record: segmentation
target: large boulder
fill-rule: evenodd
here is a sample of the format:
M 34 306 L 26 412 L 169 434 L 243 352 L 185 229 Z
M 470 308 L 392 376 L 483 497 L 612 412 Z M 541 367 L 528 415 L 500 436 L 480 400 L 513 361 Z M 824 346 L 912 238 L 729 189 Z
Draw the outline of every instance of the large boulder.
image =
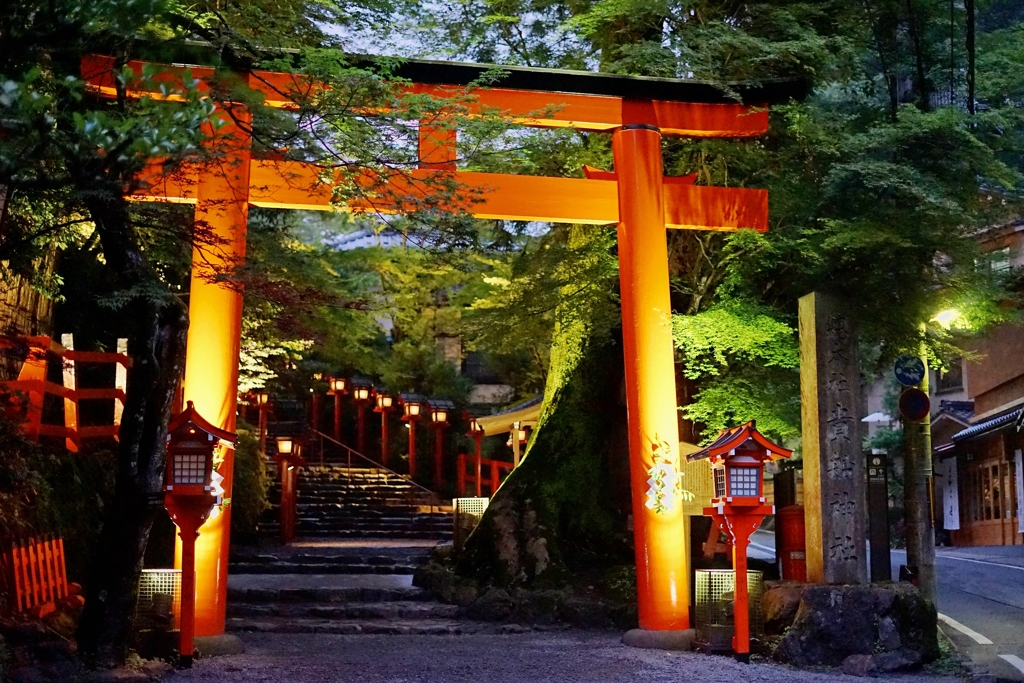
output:
M 939 654 L 937 635 L 937 614 L 933 605 L 925 600 L 913 585 L 905 583 L 896 584 L 841 586 L 809 585 L 803 589 L 796 617 L 775 652 L 776 659 L 798 666 L 828 665 L 839 666 L 852 655 L 873 655 L 875 665 L 882 671 L 915 668 L 936 659 Z
M 765 581 L 765 590 L 762 600 L 765 633 L 769 635 L 781 635 L 791 626 L 795 619 L 800 603 L 803 591 L 808 585 L 804 583 L 793 581 Z

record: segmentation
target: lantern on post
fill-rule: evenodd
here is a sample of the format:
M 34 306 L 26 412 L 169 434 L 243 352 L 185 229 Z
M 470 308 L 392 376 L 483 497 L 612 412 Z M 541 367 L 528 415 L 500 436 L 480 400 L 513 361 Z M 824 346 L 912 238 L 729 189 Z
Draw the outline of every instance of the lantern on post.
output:
M 361 454 L 366 454 L 365 435 L 365 413 L 366 405 L 370 402 L 373 389 L 372 383 L 368 380 L 358 379 L 351 380 L 351 389 L 352 399 L 357 408 L 357 451 Z
M 712 468 L 715 491 L 711 507 L 704 509 L 704 514 L 711 517 L 721 530 L 729 536 L 733 545 L 734 591 L 734 625 L 733 650 L 738 661 L 749 662 L 749 611 L 747 581 L 747 550 L 750 536 L 759 527 L 766 514 L 774 514 L 774 506 L 766 505 L 763 493 L 763 466 L 766 461 L 789 458 L 793 452 L 772 443 L 757 430 L 754 420 L 743 425 L 723 430 L 714 442 L 702 450 L 688 455 L 688 461 L 708 459 Z
M 448 421 L 449 416 L 456 406 L 450 400 L 431 398 L 429 401 L 431 417 L 431 426 L 435 431 L 435 448 L 434 481 L 435 490 L 441 490 L 443 476 L 443 449 L 444 429 L 450 425 Z
M 425 398 L 417 394 L 401 394 L 400 398 L 403 408 L 403 415 L 400 419 L 406 423 L 409 430 L 409 437 L 408 441 L 409 447 L 408 457 L 409 475 L 411 478 L 415 478 L 415 442 L 416 422 L 423 418 L 423 412 L 425 408 Z
M 251 404 L 256 406 L 258 413 L 258 424 L 259 440 L 261 453 L 266 454 L 267 422 L 267 412 L 269 408 L 269 394 L 265 389 L 252 394 Z
M 334 396 L 333 427 L 333 437 L 336 442 L 341 443 L 341 397 L 347 393 L 347 383 L 344 378 L 328 377 L 329 388 L 328 395 Z
M 386 467 L 388 463 L 389 449 L 389 413 L 395 408 L 394 403 L 394 397 L 388 393 L 382 388 L 378 388 L 376 391 L 374 412 L 381 413 L 381 463 Z
M 284 436 L 276 437 L 277 452 L 273 459 L 278 465 L 279 478 L 281 489 L 280 514 L 279 519 L 281 542 L 286 545 L 293 540 L 295 531 L 296 509 L 296 486 L 299 468 L 305 465 L 305 461 L 301 454 L 301 444 L 296 443 L 292 437 Z
M 475 416 L 472 416 L 467 413 L 464 417 L 468 420 L 469 426 L 467 436 L 473 439 L 475 444 L 474 467 L 475 465 L 475 497 L 481 497 L 481 476 L 482 454 L 482 440 L 485 435 L 484 428 L 479 422 Z M 458 495 L 464 495 L 463 485 L 460 482 Z M 464 476 L 464 471 L 460 469 L 460 481 Z
M 323 373 L 317 373 L 312 374 L 312 386 L 310 387 L 311 401 L 311 408 L 309 418 L 309 422 L 310 426 L 313 431 L 319 431 L 321 415 L 321 398 L 318 392 L 318 385 L 323 379 Z
M 506 445 L 511 446 L 513 450 L 513 466 L 518 467 L 520 463 L 521 455 L 523 447 L 527 444 L 529 433 L 526 428 L 521 422 L 514 422 L 510 428 L 509 438 Z
M 181 580 L 180 658 L 183 666 L 191 666 L 194 650 L 195 606 L 196 589 L 195 544 L 201 527 L 219 502 L 219 497 L 224 493 L 219 483 L 224 480 L 214 470 L 215 451 L 223 442 L 234 444 L 236 435 L 211 424 L 197 413 L 192 401 L 188 401 L 186 410 L 173 418 L 168 426 L 167 445 L 167 460 L 164 505 L 177 528 L 182 542 Z

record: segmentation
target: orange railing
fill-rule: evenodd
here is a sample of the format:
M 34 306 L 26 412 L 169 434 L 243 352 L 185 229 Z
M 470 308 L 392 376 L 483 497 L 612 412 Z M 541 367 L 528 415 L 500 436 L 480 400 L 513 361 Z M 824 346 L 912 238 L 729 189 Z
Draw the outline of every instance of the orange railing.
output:
M 32 539 L 13 544 L 3 558 L 9 584 L 13 589 L 13 601 L 11 607 L 18 613 L 29 612 L 40 618 L 56 610 L 57 603 L 79 593 L 80 585 L 67 583 L 63 540 L 59 538 L 48 538 L 41 540 Z
M 26 357 L 17 380 L 0 383 L 11 394 L 22 393 L 28 400 L 11 402 L 23 424 L 23 429 L 28 437 L 37 440 L 42 436 L 65 438 L 68 450 L 78 451 L 84 438 L 109 437 L 117 438 L 124 404 L 127 374 L 131 361 L 127 354 L 127 340 L 118 339 L 118 353 L 74 351 L 72 334 L 63 335 L 61 345 L 46 336 L 32 337 L 0 338 L 0 348 L 15 349 L 20 346 L 26 347 Z M 78 388 L 77 363 L 113 363 L 117 365 L 115 372 L 115 386 L 111 388 Z M 105 399 L 114 401 L 113 424 L 85 426 L 79 425 L 79 401 Z M 44 398 L 46 394 L 56 395 L 64 401 L 64 425 L 42 423 Z M 63 384 L 58 384 L 47 379 L 48 365 L 52 358 L 62 363 Z
M 482 497 L 482 486 L 487 486 L 489 490 L 489 496 L 493 496 L 503 480 L 514 468 L 513 463 L 475 457 L 471 458 L 461 452 L 458 457 L 457 491 L 459 495 L 466 495 L 466 484 L 473 484 L 475 493 L 468 494 Z M 467 462 L 472 465 L 472 473 L 467 473 Z M 488 477 L 484 478 L 483 473 L 486 469 Z

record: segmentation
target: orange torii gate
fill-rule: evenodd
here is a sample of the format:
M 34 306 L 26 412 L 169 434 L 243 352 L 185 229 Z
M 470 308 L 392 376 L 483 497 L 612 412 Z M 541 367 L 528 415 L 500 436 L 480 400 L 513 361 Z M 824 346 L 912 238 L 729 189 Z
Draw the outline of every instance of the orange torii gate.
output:
M 498 108 L 509 121 L 526 126 L 611 132 L 615 173 L 587 169 L 587 179 L 475 173 L 456 170 L 456 134 L 421 123 L 419 138 L 420 167 L 388 182 L 390 201 L 354 203 L 349 210 L 402 212 L 402 196 L 416 197 L 433 174 L 446 174 L 465 189 L 467 199 L 454 208 L 481 218 L 592 224 L 618 224 L 618 235 L 632 491 L 640 627 L 664 631 L 689 629 L 689 530 L 680 499 L 678 436 L 666 228 L 729 231 L 745 228 L 767 230 L 767 193 L 762 190 L 695 186 L 692 178 L 664 178 L 660 144 L 663 135 L 706 137 L 751 137 L 765 133 L 768 126 L 767 104 L 798 94 L 793 87 L 739 88 L 747 105 L 728 98 L 716 87 L 700 82 L 506 67 L 502 87 L 477 90 L 469 111 Z M 216 167 L 187 168 L 169 178 L 154 172 L 138 199 L 194 203 L 196 223 L 202 221 L 222 243 L 194 249 L 184 395 L 212 425 L 234 432 L 242 294 L 208 277 L 215 269 L 244 260 L 247 207 L 333 210 L 331 185 L 322 181 L 324 169 L 311 163 L 251 158 L 249 133 L 235 123 L 248 117 L 236 109 L 215 134 L 225 152 Z M 206 523 L 197 544 L 196 635 L 216 635 L 224 632 L 229 518 L 231 509 Z M 443 62 L 410 61 L 397 74 L 412 81 L 409 91 L 447 97 L 480 76 L 489 66 Z M 254 71 L 248 74 L 248 86 L 264 95 L 269 106 L 294 107 L 289 94 L 309 91 L 300 75 Z M 91 90 L 102 96 L 115 96 L 114 61 L 107 56 L 84 59 L 81 70 Z M 226 498 L 231 496 L 233 459 L 229 451 L 220 469 Z M 166 66 L 159 71 L 168 82 L 180 83 L 186 67 Z M 214 75 L 213 68 L 192 66 L 189 72 L 202 83 Z M 127 66 L 141 76 L 144 63 L 134 61 Z M 130 93 L 175 99 L 161 91 Z

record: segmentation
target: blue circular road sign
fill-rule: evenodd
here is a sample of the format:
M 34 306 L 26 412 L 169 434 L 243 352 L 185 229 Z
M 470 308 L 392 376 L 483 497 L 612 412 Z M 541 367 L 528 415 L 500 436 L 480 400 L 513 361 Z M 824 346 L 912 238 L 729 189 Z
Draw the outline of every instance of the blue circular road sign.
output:
M 923 362 L 919 357 L 908 355 L 903 355 L 896 360 L 894 366 L 894 373 L 896 378 L 902 385 L 909 386 L 915 386 L 921 383 L 925 376 L 925 367 Z

